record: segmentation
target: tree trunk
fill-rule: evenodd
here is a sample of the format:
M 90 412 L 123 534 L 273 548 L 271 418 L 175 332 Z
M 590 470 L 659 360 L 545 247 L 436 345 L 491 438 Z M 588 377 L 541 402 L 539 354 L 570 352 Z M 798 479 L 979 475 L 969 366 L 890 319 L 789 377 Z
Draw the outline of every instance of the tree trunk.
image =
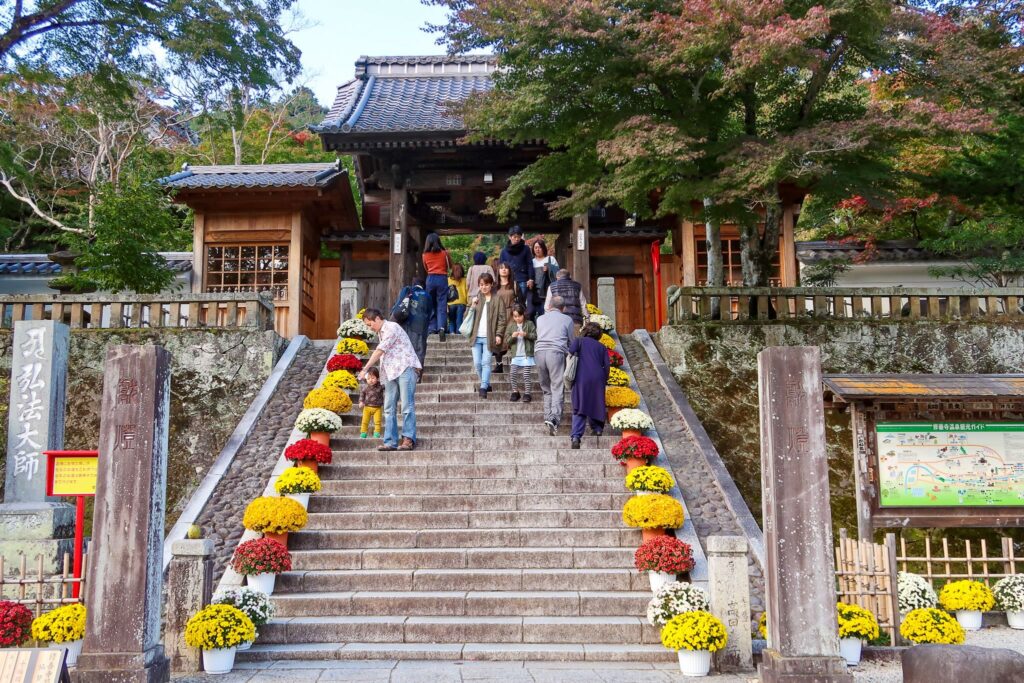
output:
M 231 134 L 234 157 L 234 165 L 242 165 L 242 132 L 233 126 L 231 130 Z
M 707 285 L 711 287 L 722 287 L 725 282 L 720 226 L 720 222 L 717 216 L 713 215 L 714 199 L 707 197 L 703 201 L 705 212 L 705 223 L 707 254 Z M 720 299 L 714 297 L 711 301 L 711 315 L 714 320 L 720 318 Z
M 744 287 L 767 287 L 772 274 L 772 262 L 779 247 L 782 217 L 782 203 L 777 193 L 766 204 L 763 231 L 756 221 L 741 226 L 741 257 Z

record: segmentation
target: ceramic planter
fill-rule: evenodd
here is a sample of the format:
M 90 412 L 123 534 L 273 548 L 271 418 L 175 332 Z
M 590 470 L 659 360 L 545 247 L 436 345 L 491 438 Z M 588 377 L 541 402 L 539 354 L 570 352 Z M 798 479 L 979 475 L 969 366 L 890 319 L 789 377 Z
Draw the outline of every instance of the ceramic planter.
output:
M 243 651 L 247 650 L 252 646 L 253 642 L 252 641 L 248 641 L 239 644 L 236 648 L 236 651 Z
M 287 545 L 288 532 L 279 533 L 275 533 L 263 532 L 263 537 L 271 539 L 277 541 L 286 547 Z
M 1006 614 L 1009 627 L 1015 629 L 1024 629 L 1024 612 L 1018 611 L 1008 611 Z
M 623 429 L 621 433 L 623 439 L 630 437 L 637 437 L 642 436 L 642 432 L 640 430 L 632 429 Z
M 703 677 L 709 674 L 711 663 L 711 652 L 707 650 L 687 650 L 683 649 L 678 651 L 678 656 L 681 672 L 684 676 L 695 677 Z
M 236 647 L 222 648 L 208 650 L 203 650 L 203 668 L 206 673 L 216 675 L 229 673 L 233 668 L 236 650 Z
M 313 459 L 309 460 L 298 460 L 298 466 L 307 468 L 311 470 L 315 473 L 318 473 L 318 466 L 319 464 L 317 460 Z
M 650 585 L 652 592 L 656 594 L 659 589 L 667 583 L 674 582 L 676 579 L 676 574 L 668 572 L 662 572 L 648 571 Z
M 859 664 L 861 657 L 862 648 L 863 644 L 861 639 L 857 638 L 841 638 L 839 641 L 841 655 L 849 666 L 855 666 Z
M 50 647 L 61 648 L 65 648 L 67 651 L 66 664 L 70 667 L 76 666 L 80 654 L 82 650 L 84 639 L 80 639 L 61 643 L 50 642 Z
M 263 573 L 259 574 L 246 576 L 247 583 L 249 587 L 266 595 L 272 595 L 275 587 L 276 578 L 276 574 L 272 573 Z
M 324 445 L 329 446 L 331 436 L 330 432 L 312 432 L 307 436 L 312 440 Z
M 647 462 L 645 458 L 631 457 L 627 457 L 624 463 L 627 473 L 639 467 L 646 466 Z
M 663 528 L 641 528 L 642 534 L 642 538 L 644 542 L 656 537 L 666 535 L 666 530 Z
M 305 492 L 307 493 L 298 493 L 286 494 L 286 498 L 287 497 L 296 501 L 302 505 L 304 509 L 308 509 L 308 505 L 311 493 Z
M 607 421 L 610 422 L 614 415 L 618 413 L 623 408 L 619 407 L 607 407 Z
M 980 629 L 982 625 L 982 612 L 979 610 L 956 610 L 956 619 L 965 630 L 970 631 L 975 631 Z

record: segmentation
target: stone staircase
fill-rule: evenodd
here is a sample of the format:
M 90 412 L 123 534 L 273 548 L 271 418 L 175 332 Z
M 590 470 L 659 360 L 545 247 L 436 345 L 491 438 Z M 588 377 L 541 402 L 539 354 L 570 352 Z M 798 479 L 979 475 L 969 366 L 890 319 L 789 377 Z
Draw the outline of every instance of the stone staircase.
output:
M 239 659 L 415 659 L 603 661 L 671 661 L 674 655 L 660 646 L 657 633 L 643 617 L 650 594 L 647 577 L 631 567 L 640 532 L 623 526 L 619 512 L 627 497 L 622 470 L 609 453 L 618 436 L 584 437 L 583 448 L 571 451 L 566 424 L 557 437 L 547 436 L 538 386 L 531 404 L 508 402 L 508 374 L 492 375 L 493 394 L 486 401 L 477 398 L 469 348 L 460 338 L 430 342 L 423 381 L 417 389 L 418 445 L 414 452 L 377 453 L 375 439 L 358 439 L 358 414 L 344 416 L 345 428 L 333 439 L 334 463 L 319 469 L 324 489 L 310 499 L 308 527 L 289 538 L 294 570 L 279 577 L 274 596 L 278 618 L 261 629 L 258 642 Z

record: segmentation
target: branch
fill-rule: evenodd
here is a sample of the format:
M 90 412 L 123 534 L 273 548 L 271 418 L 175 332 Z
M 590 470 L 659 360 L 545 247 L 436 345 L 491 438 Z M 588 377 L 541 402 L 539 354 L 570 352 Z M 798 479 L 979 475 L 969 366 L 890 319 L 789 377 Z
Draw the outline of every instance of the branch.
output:
M 14 198 L 29 206 L 35 215 L 54 226 L 63 231 L 79 234 L 86 234 L 85 230 L 68 226 L 43 212 L 32 198 L 26 195 L 22 195 L 17 192 L 7 174 L 0 168 L 0 182 Z
M 21 2 L 18 3 L 17 12 L 10 26 L 0 38 L 0 57 L 5 56 L 14 46 L 32 36 L 52 29 L 52 25 L 46 23 L 53 22 L 63 13 L 75 5 L 80 4 L 84 0 L 59 0 L 51 6 L 29 15 L 20 15 Z
M 815 101 L 827 82 L 833 68 L 845 52 L 849 45 L 845 36 L 839 36 L 839 41 L 833 53 L 814 72 L 808 83 L 807 90 L 802 101 L 799 120 L 804 121 L 809 118 Z

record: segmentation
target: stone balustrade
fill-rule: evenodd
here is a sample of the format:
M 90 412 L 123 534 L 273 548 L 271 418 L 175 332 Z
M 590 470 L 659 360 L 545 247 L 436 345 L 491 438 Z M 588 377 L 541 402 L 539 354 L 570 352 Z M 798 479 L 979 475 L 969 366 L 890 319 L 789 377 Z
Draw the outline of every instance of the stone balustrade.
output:
M 164 293 L 155 295 L 121 295 L 99 294 L 69 295 L 0 295 L 0 329 L 12 329 L 15 322 L 25 320 L 49 320 L 62 321 L 72 328 L 106 329 L 119 328 L 229 328 L 252 327 L 264 330 L 274 329 L 274 306 L 269 293 Z
M 815 318 L 846 319 L 920 319 L 1013 318 L 1024 322 L 1024 288 L 1000 288 L 976 290 L 940 288 L 867 288 L 772 287 L 760 288 L 732 287 L 673 287 L 668 288 L 669 325 L 686 324 L 694 321 L 745 322 L 760 320 Z

